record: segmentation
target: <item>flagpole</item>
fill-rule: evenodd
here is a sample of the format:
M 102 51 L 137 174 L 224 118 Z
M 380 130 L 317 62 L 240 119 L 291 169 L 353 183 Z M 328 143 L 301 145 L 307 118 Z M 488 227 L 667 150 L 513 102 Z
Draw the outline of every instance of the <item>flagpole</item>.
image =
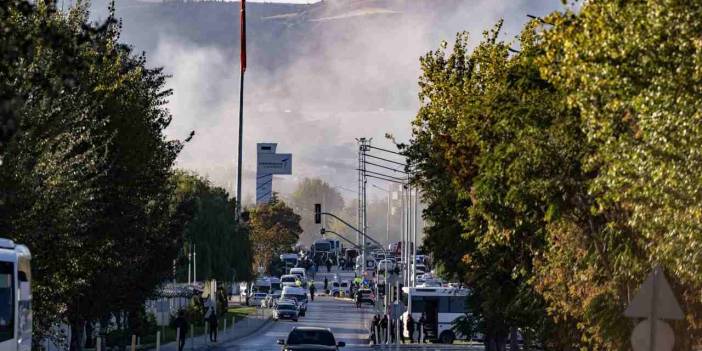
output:
M 246 33 L 245 10 L 245 0 L 241 0 L 241 7 L 240 28 L 241 36 L 240 79 L 240 87 L 239 120 L 238 158 L 237 169 L 237 182 L 236 205 L 236 216 L 237 222 L 241 220 L 242 206 L 242 161 L 243 129 L 244 84 L 244 78 L 246 67 Z

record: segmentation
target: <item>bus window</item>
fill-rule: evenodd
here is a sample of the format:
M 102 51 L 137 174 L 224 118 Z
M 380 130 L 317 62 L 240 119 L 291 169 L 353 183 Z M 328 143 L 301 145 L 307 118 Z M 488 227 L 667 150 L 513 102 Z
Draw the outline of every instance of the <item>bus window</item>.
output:
M 14 265 L 10 262 L 0 262 L 0 342 L 12 339 L 14 338 L 14 286 Z
M 412 313 L 422 313 L 426 312 L 425 308 L 424 299 L 421 297 L 412 296 Z
M 449 312 L 452 313 L 464 313 L 466 312 L 466 308 L 465 304 L 466 300 L 466 296 L 453 296 L 449 297 Z

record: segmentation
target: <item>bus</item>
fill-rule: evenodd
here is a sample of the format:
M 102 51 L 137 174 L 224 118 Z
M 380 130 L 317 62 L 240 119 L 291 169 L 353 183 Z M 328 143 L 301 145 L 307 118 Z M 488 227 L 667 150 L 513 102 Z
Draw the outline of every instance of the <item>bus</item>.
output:
M 468 312 L 465 304 L 469 289 L 436 287 L 402 287 L 402 299 L 408 310 L 402 316 L 403 320 L 407 320 L 407 314 L 411 313 L 415 322 L 420 320 L 422 313 L 424 313 L 429 330 L 427 330 L 427 339 L 433 340 L 437 340 L 442 343 L 450 344 L 457 339 L 467 340 L 471 337 L 455 333 L 452 329 L 454 321 L 458 318 L 463 316 Z M 408 337 L 409 335 L 405 322 L 403 325 L 403 334 Z
M 31 287 L 30 250 L 25 246 L 15 244 L 12 240 L 0 238 L 0 350 L 15 351 L 31 351 L 32 337 Z
M 336 260 L 332 257 L 333 252 L 332 249 L 332 242 L 325 239 L 315 240 L 311 247 L 311 254 L 312 258 L 317 265 L 324 265 L 328 259 Z
M 286 272 L 288 268 L 292 268 L 297 266 L 299 261 L 299 255 L 295 253 L 285 253 L 280 255 L 280 260 L 285 264 Z

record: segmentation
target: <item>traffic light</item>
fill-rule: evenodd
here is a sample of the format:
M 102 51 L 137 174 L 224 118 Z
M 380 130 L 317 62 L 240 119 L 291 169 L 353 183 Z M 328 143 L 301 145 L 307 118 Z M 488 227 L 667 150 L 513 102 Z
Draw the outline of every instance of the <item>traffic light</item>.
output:
M 315 204 L 315 222 L 316 224 L 320 224 L 321 222 L 321 204 Z
M 320 230 L 320 234 L 323 235 L 325 235 L 326 231 L 326 230 L 325 228 L 321 228 Z

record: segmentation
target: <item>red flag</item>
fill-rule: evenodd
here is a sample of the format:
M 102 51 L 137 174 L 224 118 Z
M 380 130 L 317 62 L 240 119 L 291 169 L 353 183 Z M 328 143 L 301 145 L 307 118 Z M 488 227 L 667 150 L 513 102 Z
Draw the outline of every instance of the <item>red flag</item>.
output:
M 241 26 L 240 30 L 241 34 L 241 55 L 240 59 L 241 67 L 241 72 L 244 72 L 246 69 L 247 61 L 246 56 L 247 58 L 246 51 L 246 32 L 245 9 L 245 0 L 241 0 L 241 15 L 240 22 Z

